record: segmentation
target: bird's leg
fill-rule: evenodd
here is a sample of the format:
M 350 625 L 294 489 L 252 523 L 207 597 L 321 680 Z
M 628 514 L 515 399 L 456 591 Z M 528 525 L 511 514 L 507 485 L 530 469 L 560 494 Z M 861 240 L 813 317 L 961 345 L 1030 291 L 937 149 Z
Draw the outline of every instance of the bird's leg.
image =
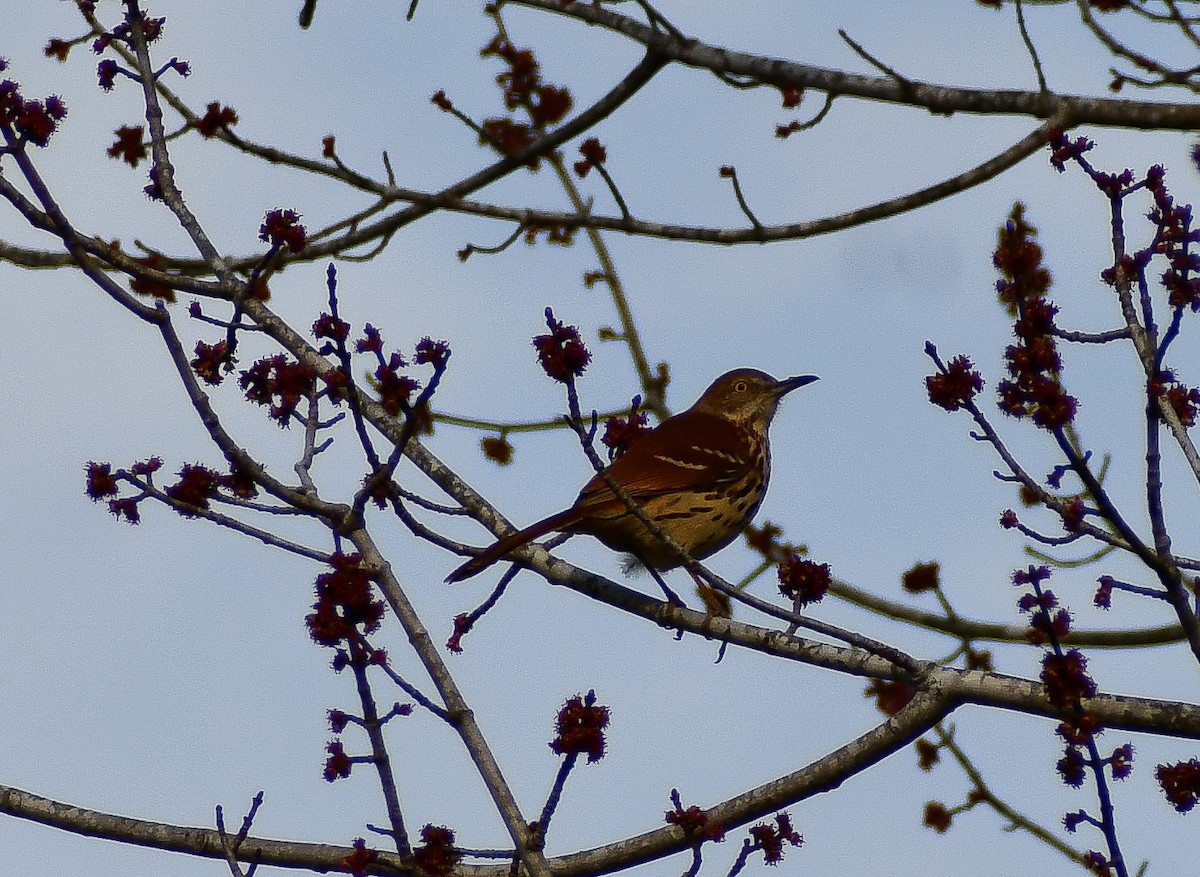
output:
M 728 619 L 732 617 L 732 606 L 729 596 L 719 588 L 716 582 L 721 580 L 700 564 L 693 561 L 687 568 L 696 586 L 696 590 L 704 605 L 706 615 L 703 629 L 706 637 L 710 637 L 708 632 L 710 622 L 717 618 Z M 726 653 L 728 642 L 722 640 L 715 663 L 720 663 Z M 710 581 L 711 577 L 717 581 Z
M 686 605 L 681 599 L 666 583 L 658 571 L 653 567 L 641 560 L 643 565 L 661 588 L 668 602 L 674 606 L 685 607 Z
M 714 575 L 698 563 L 693 562 L 687 569 L 696 585 L 696 591 L 704 604 L 706 615 L 713 617 L 731 618 L 732 614 L 732 605 L 730 596 L 715 582 L 709 579 Z

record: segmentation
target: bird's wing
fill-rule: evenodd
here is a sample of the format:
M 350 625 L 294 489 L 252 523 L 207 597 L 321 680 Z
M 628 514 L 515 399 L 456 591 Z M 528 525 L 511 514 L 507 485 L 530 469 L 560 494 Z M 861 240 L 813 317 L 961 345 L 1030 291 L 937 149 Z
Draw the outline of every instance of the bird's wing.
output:
M 748 453 L 745 440 L 738 428 L 723 418 L 691 412 L 686 418 L 672 418 L 634 443 L 627 452 L 613 462 L 606 471 L 634 499 L 643 498 L 681 491 L 715 487 L 742 479 L 754 462 Z M 600 475 L 595 475 L 581 492 L 578 503 L 593 509 L 619 501 Z

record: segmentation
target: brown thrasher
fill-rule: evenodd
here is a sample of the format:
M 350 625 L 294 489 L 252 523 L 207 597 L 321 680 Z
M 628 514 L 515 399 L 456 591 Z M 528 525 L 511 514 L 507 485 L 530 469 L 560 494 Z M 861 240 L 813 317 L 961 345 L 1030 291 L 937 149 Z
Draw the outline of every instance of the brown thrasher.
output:
M 636 440 L 604 472 L 694 559 L 704 559 L 732 542 L 752 518 L 765 495 L 770 472 L 768 428 L 783 395 L 818 379 L 810 374 L 779 380 L 755 369 L 736 369 L 717 378 L 691 408 L 671 418 Z M 452 572 L 445 581 L 456 582 L 472 577 L 519 547 L 552 531 L 590 534 L 612 549 L 630 554 L 653 569 L 664 570 L 682 565 L 682 557 L 644 525 L 598 473 L 585 485 L 572 507 L 504 537 Z

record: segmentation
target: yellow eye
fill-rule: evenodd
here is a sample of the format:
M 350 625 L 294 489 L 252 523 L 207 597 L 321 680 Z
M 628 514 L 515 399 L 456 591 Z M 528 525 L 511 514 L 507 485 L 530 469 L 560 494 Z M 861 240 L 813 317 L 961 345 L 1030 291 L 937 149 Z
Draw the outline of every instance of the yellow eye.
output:
M 733 387 L 734 393 L 743 393 L 747 391 L 748 387 L 747 381 L 743 380 L 739 380 L 734 383 Z

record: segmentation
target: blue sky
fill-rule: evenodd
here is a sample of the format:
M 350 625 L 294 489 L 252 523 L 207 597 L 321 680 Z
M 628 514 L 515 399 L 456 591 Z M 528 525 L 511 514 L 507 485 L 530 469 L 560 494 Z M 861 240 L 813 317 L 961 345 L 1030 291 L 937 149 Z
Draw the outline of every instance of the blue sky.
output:
M 321 779 L 327 708 L 354 708 L 351 680 L 335 676 L 302 627 L 318 568 L 205 525 L 150 508 L 137 529 L 117 522 L 83 496 L 87 460 L 217 461 L 152 331 L 136 324 L 79 275 L 0 267 L 0 386 L 6 414 L 0 437 L 6 612 L 0 615 L 0 782 L 89 808 L 207 827 L 216 803 L 238 816 L 256 790 L 267 791 L 255 834 L 344 844 L 384 818 L 378 789 L 365 770 L 330 786 Z M 788 399 L 774 425 L 774 483 L 761 512 L 850 583 L 899 599 L 899 575 L 917 560 L 939 560 L 950 599 L 963 615 L 1018 623 L 1008 573 L 1027 562 L 1020 539 L 995 525 L 1014 493 L 989 475 L 999 461 L 924 397 L 925 341 L 972 356 L 993 388 L 1011 328 L 992 294 L 994 231 L 1019 198 L 1040 230 L 1065 326 L 1111 329 L 1119 313 L 1098 272 L 1109 263 L 1106 204 L 1077 171 L 1058 175 L 1039 154 L 984 186 L 913 213 L 815 240 L 727 248 L 607 235 L 651 360 L 671 363 L 670 405 L 680 411 L 720 372 L 740 365 L 823 378 Z M 675 785 L 687 801 L 708 805 L 822 756 L 879 721 L 859 681 L 734 650 L 717 666 L 713 643 L 671 636 L 525 574 L 451 662 L 528 814 L 536 813 L 557 767 L 545 744 L 561 701 L 591 687 L 614 710 L 609 758 L 571 778 L 549 852 L 582 849 L 657 826 Z M 403 2 L 320 3 L 314 28 L 298 31 L 293 4 L 213 3 L 151 6 L 169 22 L 156 56 L 188 59 L 194 74 L 172 85 L 197 109 L 215 98 L 238 109 L 240 135 L 316 157 L 331 132 L 346 163 L 381 177 L 385 149 L 401 184 L 433 190 L 490 161 L 471 133 L 428 102 L 439 88 L 476 119 L 496 112 L 495 63 L 478 59 L 490 25 L 473 4 L 423 0 L 411 24 Z M 821 127 L 781 142 L 772 131 L 791 117 L 773 90 L 732 91 L 702 72 L 672 68 L 594 133 L 608 145 L 610 170 L 639 217 L 737 226 L 744 221 L 718 166 L 734 163 L 752 208 L 765 223 L 820 217 L 907 192 L 972 166 L 1035 128 L 1032 119 L 953 117 L 844 99 Z M 436 402 L 447 413 L 507 420 L 540 420 L 565 410 L 560 388 L 540 374 L 529 347 L 547 305 L 584 331 L 596 358 L 581 386 L 586 407 L 621 406 L 638 389 L 624 349 L 595 339 L 615 318 L 607 297 L 580 280 L 596 261 L 582 240 L 570 249 L 515 246 L 499 256 L 454 257 L 464 243 L 498 244 L 512 229 L 489 220 L 439 214 L 403 231 L 374 262 L 338 264 L 344 316 L 381 327 L 389 344 L 410 349 L 424 334 L 449 340 L 455 355 Z M 910 77 L 978 87 L 1032 88 L 1036 83 L 1011 15 L 967 3 L 750 5 L 673 2 L 658 7 L 685 32 L 725 46 L 870 73 L 837 35 L 838 27 Z M 958 800 L 966 782 L 948 765 L 926 776 L 906 751 L 791 811 L 808 844 L 783 863 L 788 872 L 847 873 L 848 849 L 866 873 L 1006 875 L 1029 863 L 1045 874 L 1078 873 L 1053 853 L 977 811 L 941 837 L 919 826 L 926 799 Z M 34 3 L 5 12 L 0 51 L 28 95 L 61 93 L 71 109 L 63 129 L 35 159 L 81 229 L 184 254 L 187 240 L 164 209 L 143 197 L 144 173 L 103 157 L 115 127 L 138 120 L 138 91 L 128 82 L 106 95 L 95 88 L 93 56 L 78 49 L 64 67 L 41 56 L 46 39 L 78 34 L 72 3 Z M 295 207 L 314 228 L 368 203 L 328 183 L 251 162 L 218 143 L 185 137 L 172 152 L 188 202 L 223 251 L 253 253 L 265 209 Z M 454 825 L 464 845 L 503 845 L 505 836 L 455 738 L 434 719 L 419 715 L 390 729 L 410 822 Z M 476 432 L 440 427 L 428 446 L 522 525 L 568 504 L 590 470 L 567 432 L 520 436 L 511 468 L 483 461 Z M 998 794 L 1047 825 L 1094 799 L 1057 783 L 1052 722 L 964 709 L 952 721 Z M 1141 448 L 1136 360 L 1127 350 L 1069 352 L 1066 371 L 1088 447 L 1113 454 L 1113 491 L 1137 502 Z M 214 874 L 221 865 L 84 839 L 14 820 L 0 822 L 0 849 L 15 874 Z M 1118 789 L 1118 821 L 1130 860 L 1152 857 L 1151 873 L 1179 873 L 1200 854 L 1194 828 L 1167 807 L 1153 783 L 1154 761 L 1192 757 L 1194 745 L 1138 737 L 1135 775 Z M 546 79 L 570 86 L 580 107 L 604 92 L 638 56 L 627 42 L 576 23 L 514 9 L 507 19 L 514 42 L 536 48 Z M 379 537 L 438 640 L 487 592 L 485 578 L 451 589 L 440 582 L 456 561 L 380 520 Z M 1109 63 L 1067 6 L 1029 9 L 1030 28 L 1055 91 L 1103 94 Z M 1195 700 L 1195 667 L 1178 647 L 1138 655 L 1094 653 L 1091 667 L 1103 690 Z M 1191 201 L 1196 183 L 1188 136 L 1093 129 L 1095 164 L 1114 170 L 1164 163 L 1177 198 Z M 228 386 L 214 395 L 239 437 L 281 474 L 289 474 L 301 435 L 278 429 Z M 1078 572 L 1054 582 L 1084 628 L 1165 623 L 1165 611 L 1127 599 L 1110 618 L 1090 609 L 1094 576 Z M 293 266 L 273 280 L 274 307 L 306 328 L 324 306 L 323 264 Z M 818 616 L 935 658 L 954 645 L 831 601 Z M 563 195 L 547 171 L 512 176 L 482 193 L 492 201 L 562 207 Z M 994 417 L 1034 472 L 1057 463 L 1048 437 Z M 352 487 L 360 475 L 347 435 L 321 471 L 330 486 Z M 579 538 L 563 554 L 619 578 L 617 558 Z M 1025 647 L 996 647 L 1000 670 L 1032 676 L 1039 653 Z M 0 239 L 50 247 L 9 209 L 0 213 Z M 755 561 L 738 545 L 712 559 L 718 572 L 737 578 Z M 401 669 L 418 677 L 394 624 L 383 637 Z M 1177 524 L 1195 519 L 1195 491 L 1172 491 Z M 603 211 L 613 207 L 594 175 L 581 185 Z M 686 867 L 674 859 L 642 870 L 664 876 Z M 1180 346 L 1180 368 L 1196 367 L 1194 346 Z M 733 840 L 714 851 L 713 865 L 736 854 Z M 460 524 L 454 532 L 483 543 L 481 528 Z M 1149 231 L 1131 214 L 1131 237 Z

